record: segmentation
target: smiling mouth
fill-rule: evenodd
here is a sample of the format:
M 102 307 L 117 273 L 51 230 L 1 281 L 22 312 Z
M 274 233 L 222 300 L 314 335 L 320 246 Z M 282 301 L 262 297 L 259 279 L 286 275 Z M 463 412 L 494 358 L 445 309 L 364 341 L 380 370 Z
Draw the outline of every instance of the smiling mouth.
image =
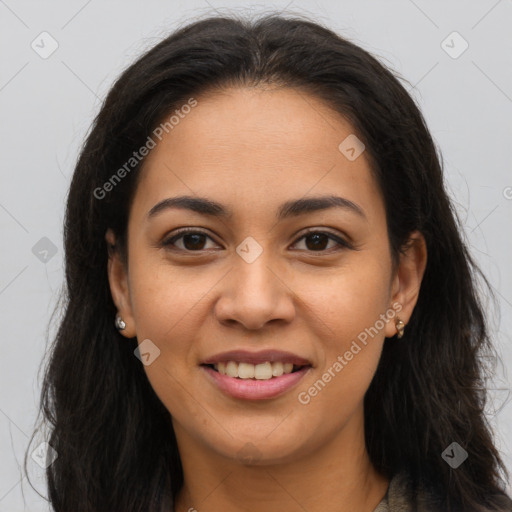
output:
M 312 365 L 295 365 L 291 363 L 273 362 L 266 362 L 259 364 L 255 364 L 232 361 L 222 362 L 214 364 L 204 364 L 200 366 L 205 366 L 223 375 L 241 380 L 269 380 L 280 377 L 287 374 L 293 373 L 309 367 Z

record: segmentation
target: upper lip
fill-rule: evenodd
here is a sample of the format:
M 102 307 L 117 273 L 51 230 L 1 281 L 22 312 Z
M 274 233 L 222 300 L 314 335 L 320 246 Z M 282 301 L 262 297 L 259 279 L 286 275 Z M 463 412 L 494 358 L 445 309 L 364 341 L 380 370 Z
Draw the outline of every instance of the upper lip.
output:
M 254 364 L 259 364 L 267 362 L 274 362 L 291 363 L 298 366 L 312 365 L 310 361 L 290 352 L 275 350 L 266 350 L 255 352 L 239 349 L 216 354 L 204 360 L 201 364 L 216 364 L 220 362 L 227 362 L 229 361 L 242 362 Z

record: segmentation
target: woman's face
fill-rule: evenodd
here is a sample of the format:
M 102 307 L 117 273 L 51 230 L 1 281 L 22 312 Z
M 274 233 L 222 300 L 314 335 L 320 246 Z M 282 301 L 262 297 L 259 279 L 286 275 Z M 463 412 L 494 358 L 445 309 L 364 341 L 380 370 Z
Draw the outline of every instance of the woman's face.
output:
M 258 463 L 296 460 L 342 434 L 361 435 L 363 427 L 363 398 L 376 370 L 385 337 L 396 335 L 395 312 L 407 323 L 416 299 L 422 272 L 417 255 L 404 260 L 397 273 L 393 273 L 383 201 L 364 152 L 349 123 L 312 96 L 290 89 L 273 90 L 253 89 L 230 89 L 223 93 L 196 98 L 198 102 L 149 153 L 131 208 L 128 229 L 128 268 L 115 255 L 109 264 L 113 298 L 126 325 L 125 336 L 137 336 L 149 382 L 172 416 L 179 445 L 193 443 L 220 456 Z M 243 365 L 229 364 L 227 370 L 252 379 L 223 375 L 205 363 L 230 360 Z M 209 202 L 197 211 L 168 200 L 182 196 Z M 293 357 L 306 366 L 291 374 L 268 377 L 288 370 Z M 193 234 L 176 234 L 181 227 L 192 230 Z M 241 354 L 221 355 L 230 351 L 246 351 Z

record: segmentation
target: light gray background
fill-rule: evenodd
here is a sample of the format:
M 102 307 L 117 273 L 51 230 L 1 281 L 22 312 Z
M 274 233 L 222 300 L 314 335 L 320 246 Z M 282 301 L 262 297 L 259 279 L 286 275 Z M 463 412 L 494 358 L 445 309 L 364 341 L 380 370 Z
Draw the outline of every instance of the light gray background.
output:
M 283 9 L 313 16 L 381 58 L 412 83 L 411 93 L 417 100 L 443 156 L 449 189 L 454 198 L 473 254 L 489 278 L 499 300 L 499 310 L 490 315 L 501 355 L 500 373 L 493 384 L 493 402 L 489 408 L 489 419 L 497 432 L 497 444 L 512 471 L 512 409 L 507 371 L 512 365 L 512 273 L 511 268 L 512 238 L 512 132 L 512 0 L 437 1 L 413 0 L 376 1 L 346 0 L 302 1 L 251 4 L 243 1 L 191 0 L 186 1 L 56 0 L 52 1 L 0 0 L 0 44 L 2 61 L 0 78 L 1 158 L 0 220 L 2 243 L 0 273 L 0 303 L 2 340 L 0 367 L 0 511 L 48 511 L 48 504 L 34 492 L 21 472 L 23 454 L 34 425 L 40 389 L 39 365 L 45 353 L 47 325 L 63 281 L 62 225 L 65 196 L 79 147 L 102 99 L 120 71 L 142 52 L 175 28 L 203 14 L 228 11 L 257 12 Z M 45 30 L 58 42 L 58 49 L 45 60 L 31 48 L 31 44 Z M 468 49 L 457 58 L 450 57 L 440 44 L 455 30 L 469 43 Z M 45 236 L 56 246 L 57 252 L 44 263 L 31 250 Z M 45 495 L 44 471 L 29 459 L 30 472 L 38 489 Z M 449 37 L 447 43 L 455 53 L 461 49 L 462 41 Z

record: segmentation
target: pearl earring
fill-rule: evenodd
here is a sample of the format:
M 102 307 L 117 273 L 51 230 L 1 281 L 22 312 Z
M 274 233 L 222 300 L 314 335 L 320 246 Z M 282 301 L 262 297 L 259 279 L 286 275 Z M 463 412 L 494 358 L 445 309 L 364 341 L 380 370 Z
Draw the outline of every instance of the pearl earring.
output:
M 122 319 L 120 315 L 118 313 L 115 318 L 115 324 L 116 328 L 120 331 L 124 330 L 126 328 L 126 324 Z

